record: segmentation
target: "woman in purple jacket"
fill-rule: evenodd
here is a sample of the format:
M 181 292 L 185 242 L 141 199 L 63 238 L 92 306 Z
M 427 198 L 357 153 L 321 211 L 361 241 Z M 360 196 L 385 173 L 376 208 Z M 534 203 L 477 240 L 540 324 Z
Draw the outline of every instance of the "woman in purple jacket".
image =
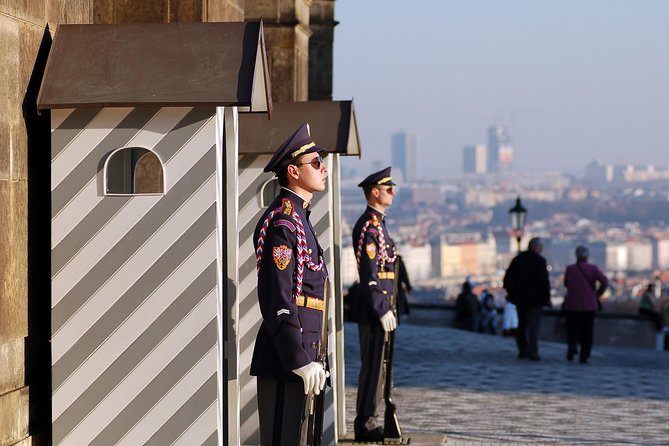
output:
M 580 344 L 580 363 L 588 363 L 593 341 L 593 326 L 595 313 L 599 308 L 599 299 L 608 287 L 608 280 L 596 265 L 588 263 L 589 251 L 585 246 L 578 246 L 575 251 L 577 262 L 567 267 L 564 278 L 564 284 L 567 290 L 563 306 L 567 324 L 567 339 L 568 345 L 567 360 L 572 361 L 577 349 L 577 344 Z

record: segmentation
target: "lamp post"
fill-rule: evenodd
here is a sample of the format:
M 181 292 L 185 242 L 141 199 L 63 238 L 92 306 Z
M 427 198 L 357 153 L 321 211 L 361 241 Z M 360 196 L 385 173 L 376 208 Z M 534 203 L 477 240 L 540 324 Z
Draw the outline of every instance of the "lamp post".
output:
M 523 235 L 527 214 L 527 209 L 521 205 L 521 200 L 520 196 L 518 196 L 514 207 L 508 210 L 511 218 L 511 225 L 512 233 L 515 237 L 517 242 L 517 249 L 519 253 L 521 250 L 521 239 Z

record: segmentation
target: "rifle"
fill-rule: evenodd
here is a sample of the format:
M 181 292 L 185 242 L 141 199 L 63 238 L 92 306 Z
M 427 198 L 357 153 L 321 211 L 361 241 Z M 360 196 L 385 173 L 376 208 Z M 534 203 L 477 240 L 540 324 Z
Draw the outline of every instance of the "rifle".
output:
M 322 441 L 325 391 L 325 386 L 320 394 L 316 396 L 313 391 L 308 394 L 307 399 L 308 416 L 307 417 L 307 446 L 322 446 Z M 324 370 L 326 370 L 327 362 L 327 340 L 328 333 L 327 329 L 329 310 L 328 312 L 329 303 L 328 299 L 330 282 L 326 279 L 324 290 L 324 306 L 321 327 L 321 340 L 316 343 L 317 353 L 316 362 L 320 363 Z
M 384 426 L 384 443 L 402 443 L 402 438 L 401 431 L 396 411 L 396 406 L 392 399 L 392 390 L 393 386 L 392 373 L 392 366 L 394 346 L 394 331 L 384 333 L 383 374 L 384 372 L 384 397 L 385 403 Z M 395 263 L 395 277 L 393 287 L 393 293 L 390 300 L 391 308 L 396 318 L 398 318 L 397 310 L 396 306 L 397 302 L 398 286 L 398 260 Z

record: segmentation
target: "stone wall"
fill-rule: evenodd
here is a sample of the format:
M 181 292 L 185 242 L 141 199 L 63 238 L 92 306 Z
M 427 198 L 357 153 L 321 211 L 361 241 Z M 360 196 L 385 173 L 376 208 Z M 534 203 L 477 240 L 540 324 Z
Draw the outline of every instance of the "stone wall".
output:
M 212 21 L 242 21 L 244 17 L 244 0 L 0 0 L 0 446 L 47 444 L 50 437 L 50 263 L 50 243 L 49 112 L 36 113 L 36 99 L 52 38 L 59 23 L 177 22 Z
M 244 17 L 243 0 L 91 0 L 93 4 L 93 23 L 109 23 L 184 22 L 243 21 Z
M 594 345 L 656 349 L 657 334 L 653 323 L 650 319 L 634 314 L 597 313 L 594 329 Z M 441 326 L 456 327 L 455 307 L 451 305 L 413 304 L 411 308 L 411 314 L 407 319 L 408 323 L 430 326 Z M 564 319 L 559 310 L 544 310 L 539 334 L 540 340 L 561 343 L 566 342 L 566 327 Z M 498 309 L 497 326 L 498 336 L 502 331 L 503 313 Z
M 312 32 L 309 44 L 309 91 L 308 96 L 310 100 L 331 100 L 333 87 L 333 51 L 334 29 L 337 23 L 334 19 L 335 0 L 313 0 L 310 10 L 310 28 Z
M 252 20 L 263 19 L 265 28 L 265 37 L 267 49 L 273 100 L 278 102 L 293 101 L 305 101 L 309 99 L 308 83 L 309 77 L 309 40 L 311 33 L 309 26 L 311 0 L 258 0 L 245 2 L 245 20 Z
M 59 22 L 88 22 L 91 15 L 89 1 L 38 1 L 11 0 L 0 2 L 0 263 L 0 446 L 22 443 L 40 444 L 38 432 L 48 432 L 50 413 L 49 362 L 49 262 L 49 193 L 40 197 L 34 194 L 40 184 L 49 186 L 48 168 L 49 148 L 48 112 L 38 116 L 35 102 L 52 32 Z M 33 181 L 35 175 L 44 164 L 39 162 L 40 155 L 46 161 L 47 173 Z M 41 223 L 29 225 L 30 215 L 41 216 Z M 40 259 L 31 256 L 40 252 Z

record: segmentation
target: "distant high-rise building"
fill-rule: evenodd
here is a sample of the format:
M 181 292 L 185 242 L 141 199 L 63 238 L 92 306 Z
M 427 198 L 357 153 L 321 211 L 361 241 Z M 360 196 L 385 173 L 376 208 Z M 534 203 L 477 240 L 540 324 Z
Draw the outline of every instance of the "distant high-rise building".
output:
M 391 158 L 393 170 L 393 176 L 396 176 L 403 181 L 414 181 L 418 179 L 417 153 L 418 149 L 418 139 L 415 134 L 402 132 L 398 132 L 393 134 L 391 138 Z
M 488 172 L 510 171 L 513 159 L 513 149 L 510 135 L 505 127 L 493 127 L 488 128 L 488 161 L 487 166 Z
M 595 161 L 593 161 L 585 167 L 585 180 L 592 183 L 602 183 L 609 182 L 613 181 L 614 177 L 614 165 L 600 164 Z
M 481 144 L 473 146 L 467 146 L 463 148 L 463 173 L 471 173 L 482 174 L 486 172 L 486 147 Z

